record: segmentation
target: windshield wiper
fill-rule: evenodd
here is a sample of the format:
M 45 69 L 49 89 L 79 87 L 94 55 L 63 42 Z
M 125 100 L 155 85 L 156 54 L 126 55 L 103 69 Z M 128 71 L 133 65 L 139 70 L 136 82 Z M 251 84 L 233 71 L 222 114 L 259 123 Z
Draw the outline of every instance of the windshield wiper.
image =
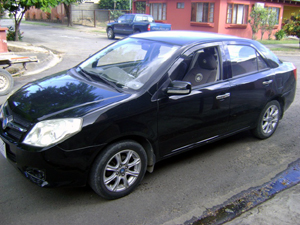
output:
M 89 74 L 83 69 L 79 66 L 78 69 L 79 67 L 79 71 L 81 75 L 82 75 L 90 81 L 94 81 L 93 80 Z
M 107 84 L 115 89 L 119 92 L 122 92 L 121 88 L 118 87 L 118 85 L 108 79 L 103 76 L 100 75 L 103 73 L 94 73 L 90 71 L 87 71 L 83 69 L 80 67 L 79 67 L 82 74 L 91 81 L 95 80 L 96 79 L 92 79 L 92 76 L 96 78 L 101 80 L 102 81 L 106 84 Z

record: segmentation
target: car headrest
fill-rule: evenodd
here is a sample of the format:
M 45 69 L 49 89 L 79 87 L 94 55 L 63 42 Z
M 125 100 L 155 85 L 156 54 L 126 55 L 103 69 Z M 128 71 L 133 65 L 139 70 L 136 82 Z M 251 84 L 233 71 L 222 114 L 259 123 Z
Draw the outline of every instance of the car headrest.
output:
M 209 70 L 213 70 L 217 68 L 217 63 L 215 57 L 210 53 L 202 52 L 204 53 L 201 53 L 198 57 L 198 63 L 201 68 Z

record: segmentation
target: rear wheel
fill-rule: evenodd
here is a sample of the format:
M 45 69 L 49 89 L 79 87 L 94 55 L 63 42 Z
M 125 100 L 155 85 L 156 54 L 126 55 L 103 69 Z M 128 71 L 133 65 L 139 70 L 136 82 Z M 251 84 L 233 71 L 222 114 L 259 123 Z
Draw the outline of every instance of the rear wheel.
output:
M 139 184 L 143 178 L 146 170 L 147 162 L 147 156 L 142 146 L 136 142 L 128 140 L 129 141 L 124 141 L 115 143 L 111 145 L 98 156 L 93 165 L 91 170 L 89 183 L 93 190 L 99 195 L 104 198 L 109 199 L 116 199 L 127 195 L 133 191 Z
M 252 132 L 257 138 L 264 139 L 269 138 L 275 131 L 278 126 L 280 117 L 282 112 L 281 111 L 281 107 L 277 100 L 273 100 L 275 101 L 271 101 L 265 106 L 260 115 L 256 128 L 253 129 Z
M 14 81 L 10 73 L 3 69 L 0 69 L 0 95 L 5 95 L 9 93 L 12 89 L 14 84 Z
M 112 28 L 108 28 L 107 31 L 107 35 L 108 39 L 114 39 L 115 37 L 115 36 L 114 32 Z

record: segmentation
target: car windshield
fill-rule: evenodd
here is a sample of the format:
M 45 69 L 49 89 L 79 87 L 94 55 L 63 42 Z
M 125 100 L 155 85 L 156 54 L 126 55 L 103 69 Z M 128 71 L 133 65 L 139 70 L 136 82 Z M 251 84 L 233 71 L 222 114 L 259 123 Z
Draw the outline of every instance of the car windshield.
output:
M 149 80 L 158 67 L 172 55 L 180 47 L 175 45 L 140 39 L 128 38 L 111 45 L 100 51 L 79 65 L 78 70 L 90 76 L 95 76 L 103 81 L 108 82 L 120 88 L 138 90 Z

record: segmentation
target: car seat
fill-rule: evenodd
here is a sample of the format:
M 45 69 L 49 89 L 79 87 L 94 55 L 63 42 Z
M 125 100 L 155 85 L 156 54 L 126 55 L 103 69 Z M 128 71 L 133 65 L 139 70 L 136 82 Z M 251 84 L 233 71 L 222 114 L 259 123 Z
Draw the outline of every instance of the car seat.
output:
M 205 52 L 203 52 L 198 55 L 197 62 L 193 68 L 187 73 L 183 80 L 183 81 L 187 81 L 191 83 L 193 87 L 194 86 L 195 86 L 207 83 L 213 82 L 216 80 L 217 68 L 217 62 L 213 54 Z

